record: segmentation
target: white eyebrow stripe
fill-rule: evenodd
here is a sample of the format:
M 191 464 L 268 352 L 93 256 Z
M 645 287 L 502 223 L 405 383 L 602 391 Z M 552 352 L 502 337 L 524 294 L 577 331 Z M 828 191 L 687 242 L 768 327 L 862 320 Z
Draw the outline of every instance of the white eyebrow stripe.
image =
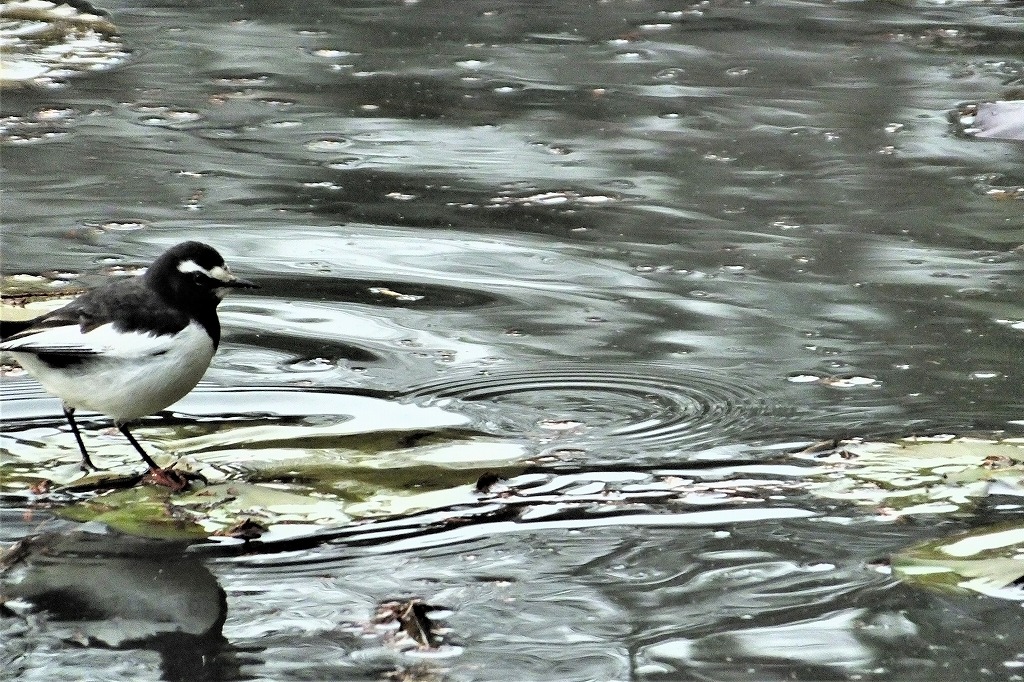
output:
M 179 263 L 177 267 L 178 271 L 182 273 L 202 272 L 208 274 L 207 270 L 192 260 L 186 260 Z
M 224 282 L 229 282 L 235 279 L 235 278 L 226 267 L 219 266 L 215 266 L 208 273 L 211 278 Z

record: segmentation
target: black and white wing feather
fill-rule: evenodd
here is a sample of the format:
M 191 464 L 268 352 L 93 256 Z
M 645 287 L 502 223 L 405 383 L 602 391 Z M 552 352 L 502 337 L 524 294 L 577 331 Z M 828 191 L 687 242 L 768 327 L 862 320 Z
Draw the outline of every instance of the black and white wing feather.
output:
M 125 356 L 158 354 L 189 322 L 188 316 L 168 306 L 136 280 L 132 279 L 112 283 L 87 293 L 62 308 L 30 321 L 29 325 L 0 341 L 0 350 L 17 353 L 30 353 L 49 360 L 82 358 L 95 355 Z

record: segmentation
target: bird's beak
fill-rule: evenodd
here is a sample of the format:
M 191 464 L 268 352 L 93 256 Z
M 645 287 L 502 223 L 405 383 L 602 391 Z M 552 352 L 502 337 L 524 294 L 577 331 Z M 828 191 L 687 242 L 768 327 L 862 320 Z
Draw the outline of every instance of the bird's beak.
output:
M 216 288 L 220 289 L 235 288 L 260 288 L 255 283 L 235 276 L 227 266 L 216 266 L 207 273 L 210 277 L 216 281 Z
M 250 289 L 259 288 L 259 286 L 253 282 L 242 278 L 232 277 L 232 279 L 222 282 L 219 286 L 233 288 L 248 288 Z

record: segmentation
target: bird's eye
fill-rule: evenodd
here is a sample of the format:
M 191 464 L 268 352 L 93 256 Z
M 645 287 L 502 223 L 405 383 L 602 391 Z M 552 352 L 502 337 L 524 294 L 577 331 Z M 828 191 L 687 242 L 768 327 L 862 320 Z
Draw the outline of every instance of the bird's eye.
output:
M 203 285 L 208 277 L 204 273 L 200 272 L 194 272 L 192 276 L 194 283 L 198 285 Z

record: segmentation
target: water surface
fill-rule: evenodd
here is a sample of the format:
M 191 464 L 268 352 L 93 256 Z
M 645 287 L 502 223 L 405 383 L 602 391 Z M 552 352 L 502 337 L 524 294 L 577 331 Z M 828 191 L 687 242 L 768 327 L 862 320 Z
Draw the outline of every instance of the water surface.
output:
M 182 549 L 168 561 L 183 581 L 225 593 L 225 610 L 176 620 L 143 642 L 120 647 L 57 617 L 3 618 L 4 668 L 20 679 L 1020 680 L 1024 663 L 1021 610 L 1012 600 L 931 592 L 895 580 L 883 558 L 935 536 L 1018 518 L 1014 499 L 992 499 L 966 513 L 886 521 L 878 510 L 826 501 L 791 486 L 798 472 L 759 469 L 806 442 L 944 432 L 1022 436 L 1022 142 L 964 134 L 955 123 L 960 106 L 1015 98 L 1024 78 L 1024 10 L 1015 2 L 114 2 L 105 6 L 128 54 L 101 69 L 4 90 L 0 139 L 4 177 L 4 274 L 31 273 L 88 286 L 185 238 L 203 239 L 263 288 L 222 305 L 223 344 L 202 386 L 166 415 L 138 428 L 150 446 L 195 452 L 242 478 L 248 462 L 332 451 L 365 434 L 386 439 L 396 455 L 393 480 L 385 473 L 366 480 L 389 491 L 362 511 L 393 509 L 392 496 L 468 484 L 484 470 L 541 479 L 513 479 L 515 491 L 546 484 L 544 502 L 459 507 L 455 496 L 437 514 L 250 552 L 233 545 Z M 3 379 L 5 457 L 34 462 L 75 457 L 57 402 L 12 374 Z M 442 644 L 433 651 L 397 644 L 370 622 L 378 603 L 415 596 L 444 609 Z M 723 499 L 639 493 L 679 488 L 687 466 L 732 465 L 716 479 L 754 492 Z M 67 526 L 14 492 L 4 497 L 5 541 Z M 110 550 L 109 575 L 145 583 L 151 549 Z M 317 431 L 314 439 L 268 442 L 258 429 L 268 425 Z M 435 453 L 394 434 L 428 434 L 468 445 Z M 89 429 L 101 458 L 124 452 L 118 437 Z M 622 504 L 602 504 L 599 495 L 625 495 Z

